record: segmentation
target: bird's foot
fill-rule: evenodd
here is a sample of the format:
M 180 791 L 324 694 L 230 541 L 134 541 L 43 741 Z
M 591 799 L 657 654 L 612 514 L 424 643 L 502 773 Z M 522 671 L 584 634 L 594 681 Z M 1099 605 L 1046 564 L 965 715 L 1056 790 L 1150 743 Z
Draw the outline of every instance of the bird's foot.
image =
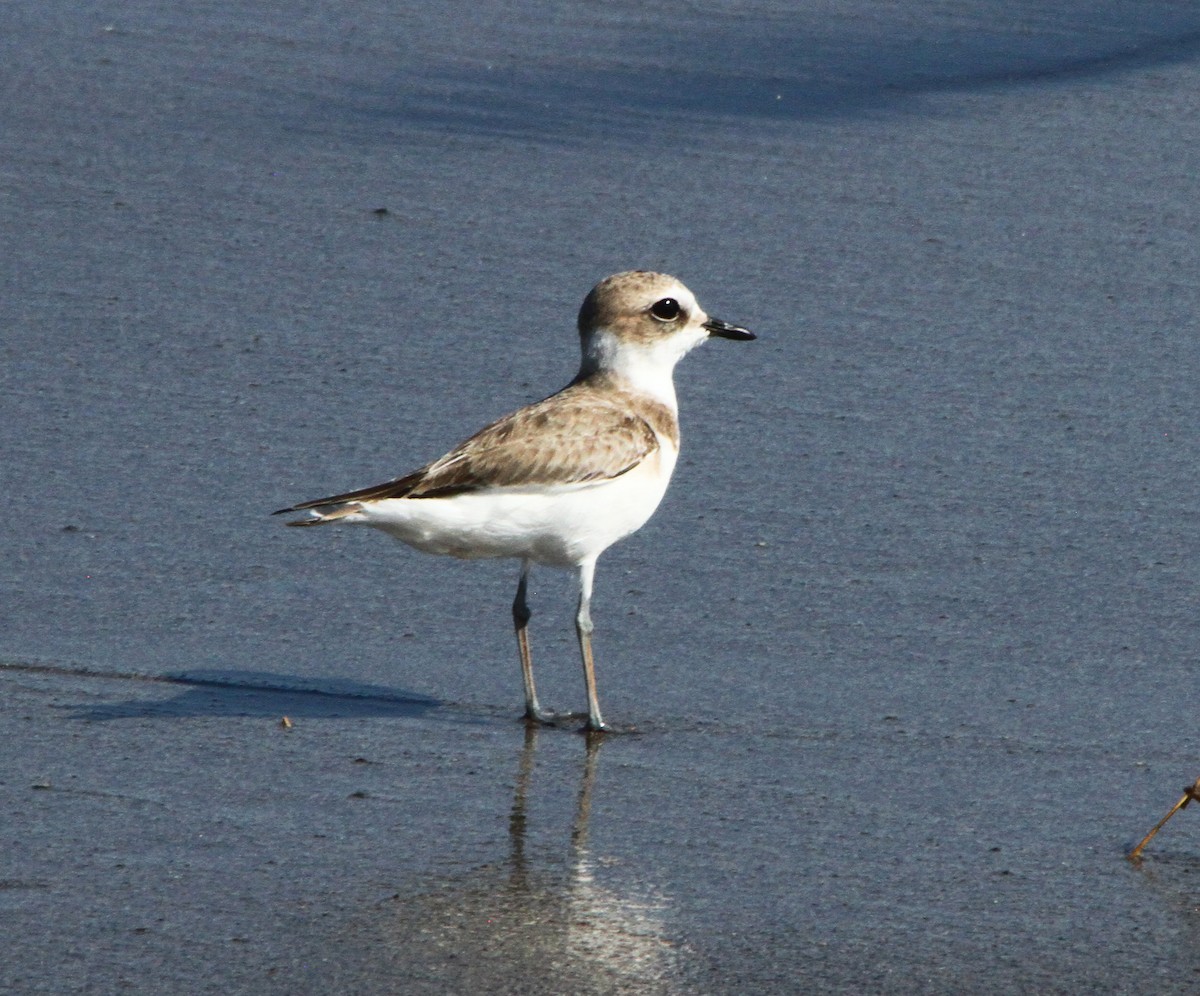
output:
M 588 713 L 558 713 L 540 709 L 533 710 L 527 709 L 523 719 L 527 726 L 538 726 L 562 728 L 580 719 L 588 719 Z
M 615 727 L 601 719 L 594 723 L 588 712 L 571 712 L 563 713 L 553 712 L 539 708 L 535 711 L 527 710 L 522 719 L 527 727 L 546 727 L 560 729 L 573 729 L 582 734 L 599 736 L 607 734 L 636 734 L 640 731 L 635 727 L 629 726 Z M 581 720 L 585 722 L 581 725 L 576 725 Z

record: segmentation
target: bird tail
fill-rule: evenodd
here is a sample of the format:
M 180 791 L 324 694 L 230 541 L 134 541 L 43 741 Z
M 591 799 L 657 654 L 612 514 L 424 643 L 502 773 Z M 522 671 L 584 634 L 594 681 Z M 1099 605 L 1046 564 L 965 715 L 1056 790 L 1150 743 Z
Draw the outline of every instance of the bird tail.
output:
M 281 514 L 298 511 L 308 511 L 311 517 L 287 522 L 286 525 L 292 527 L 306 527 L 326 524 L 344 519 L 362 510 L 362 505 L 356 501 L 339 505 L 310 508 L 305 509 L 292 507 L 279 510 L 271 514 Z

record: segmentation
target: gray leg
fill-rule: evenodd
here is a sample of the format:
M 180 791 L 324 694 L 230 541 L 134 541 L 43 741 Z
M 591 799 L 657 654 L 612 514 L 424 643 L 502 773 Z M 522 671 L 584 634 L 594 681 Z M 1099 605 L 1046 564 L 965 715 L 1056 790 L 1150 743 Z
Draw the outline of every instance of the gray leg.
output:
M 536 722 L 548 722 L 550 717 L 542 712 L 537 697 L 533 674 L 530 644 L 527 627 L 532 614 L 527 603 L 527 582 L 531 566 L 528 561 L 523 561 L 518 587 L 512 608 L 513 620 L 519 648 L 525 697 L 525 719 Z
M 588 718 L 587 729 L 594 731 L 600 731 L 608 729 L 602 720 L 596 687 L 594 662 L 591 645 L 591 635 L 594 629 L 590 614 L 590 604 L 595 566 L 595 560 L 581 564 L 579 573 L 580 593 L 579 605 L 576 620 L 576 626 L 581 652 L 588 703 Z

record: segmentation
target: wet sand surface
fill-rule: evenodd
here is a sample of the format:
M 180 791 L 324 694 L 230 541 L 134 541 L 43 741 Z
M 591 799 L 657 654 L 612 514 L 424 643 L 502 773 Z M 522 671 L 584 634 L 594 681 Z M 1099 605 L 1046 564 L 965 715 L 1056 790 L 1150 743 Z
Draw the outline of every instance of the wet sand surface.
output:
M 1193 718 L 1200 622 L 1196 611 L 1200 217 L 1200 12 L 1179 3 L 976 3 L 903 5 L 668 4 L 659 9 L 527 3 L 489 10 L 224 4 L 217 10 L 8 4 L 0 241 L 0 478 L 9 502 L 0 557 L 0 920 L 0 988 L 17 992 L 1192 992 L 1200 982 L 1200 824 L 1193 806 L 1175 817 L 1135 869 L 1123 855 L 1200 773 Z M 756 330 L 757 343 L 710 343 L 678 368 L 684 447 L 671 491 L 649 526 L 601 558 L 593 611 L 602 703 L 621 734 L 590 740 L 571 729 L 524 730 L 510 611 L 516 565 L 428 559 L 365 530 L 281 530 L 270 509 L 412 470 L 494 416 L 554 391 L 575 372 L 574 310 L 596 279 L 635 265 L 677 273 L 711 313 Z M 580 709 L 570 576 L 535 572 L 533 638 L 544 704 Z

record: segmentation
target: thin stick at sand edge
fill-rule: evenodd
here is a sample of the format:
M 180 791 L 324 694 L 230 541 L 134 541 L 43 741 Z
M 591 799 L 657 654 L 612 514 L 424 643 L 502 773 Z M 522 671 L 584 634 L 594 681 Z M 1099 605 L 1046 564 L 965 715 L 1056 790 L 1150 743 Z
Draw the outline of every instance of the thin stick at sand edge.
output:
M 1200 799 L 1200 779 L 1197 779 L 1192 785 L 1184 789 L 1184 794 L 1180 799 L 1128 855 L 1130 861 L 1139 861 L 1143 850 L 1160 830 L 1176 812 L 1186 807 L 1188 803 L 1196 799 Z

